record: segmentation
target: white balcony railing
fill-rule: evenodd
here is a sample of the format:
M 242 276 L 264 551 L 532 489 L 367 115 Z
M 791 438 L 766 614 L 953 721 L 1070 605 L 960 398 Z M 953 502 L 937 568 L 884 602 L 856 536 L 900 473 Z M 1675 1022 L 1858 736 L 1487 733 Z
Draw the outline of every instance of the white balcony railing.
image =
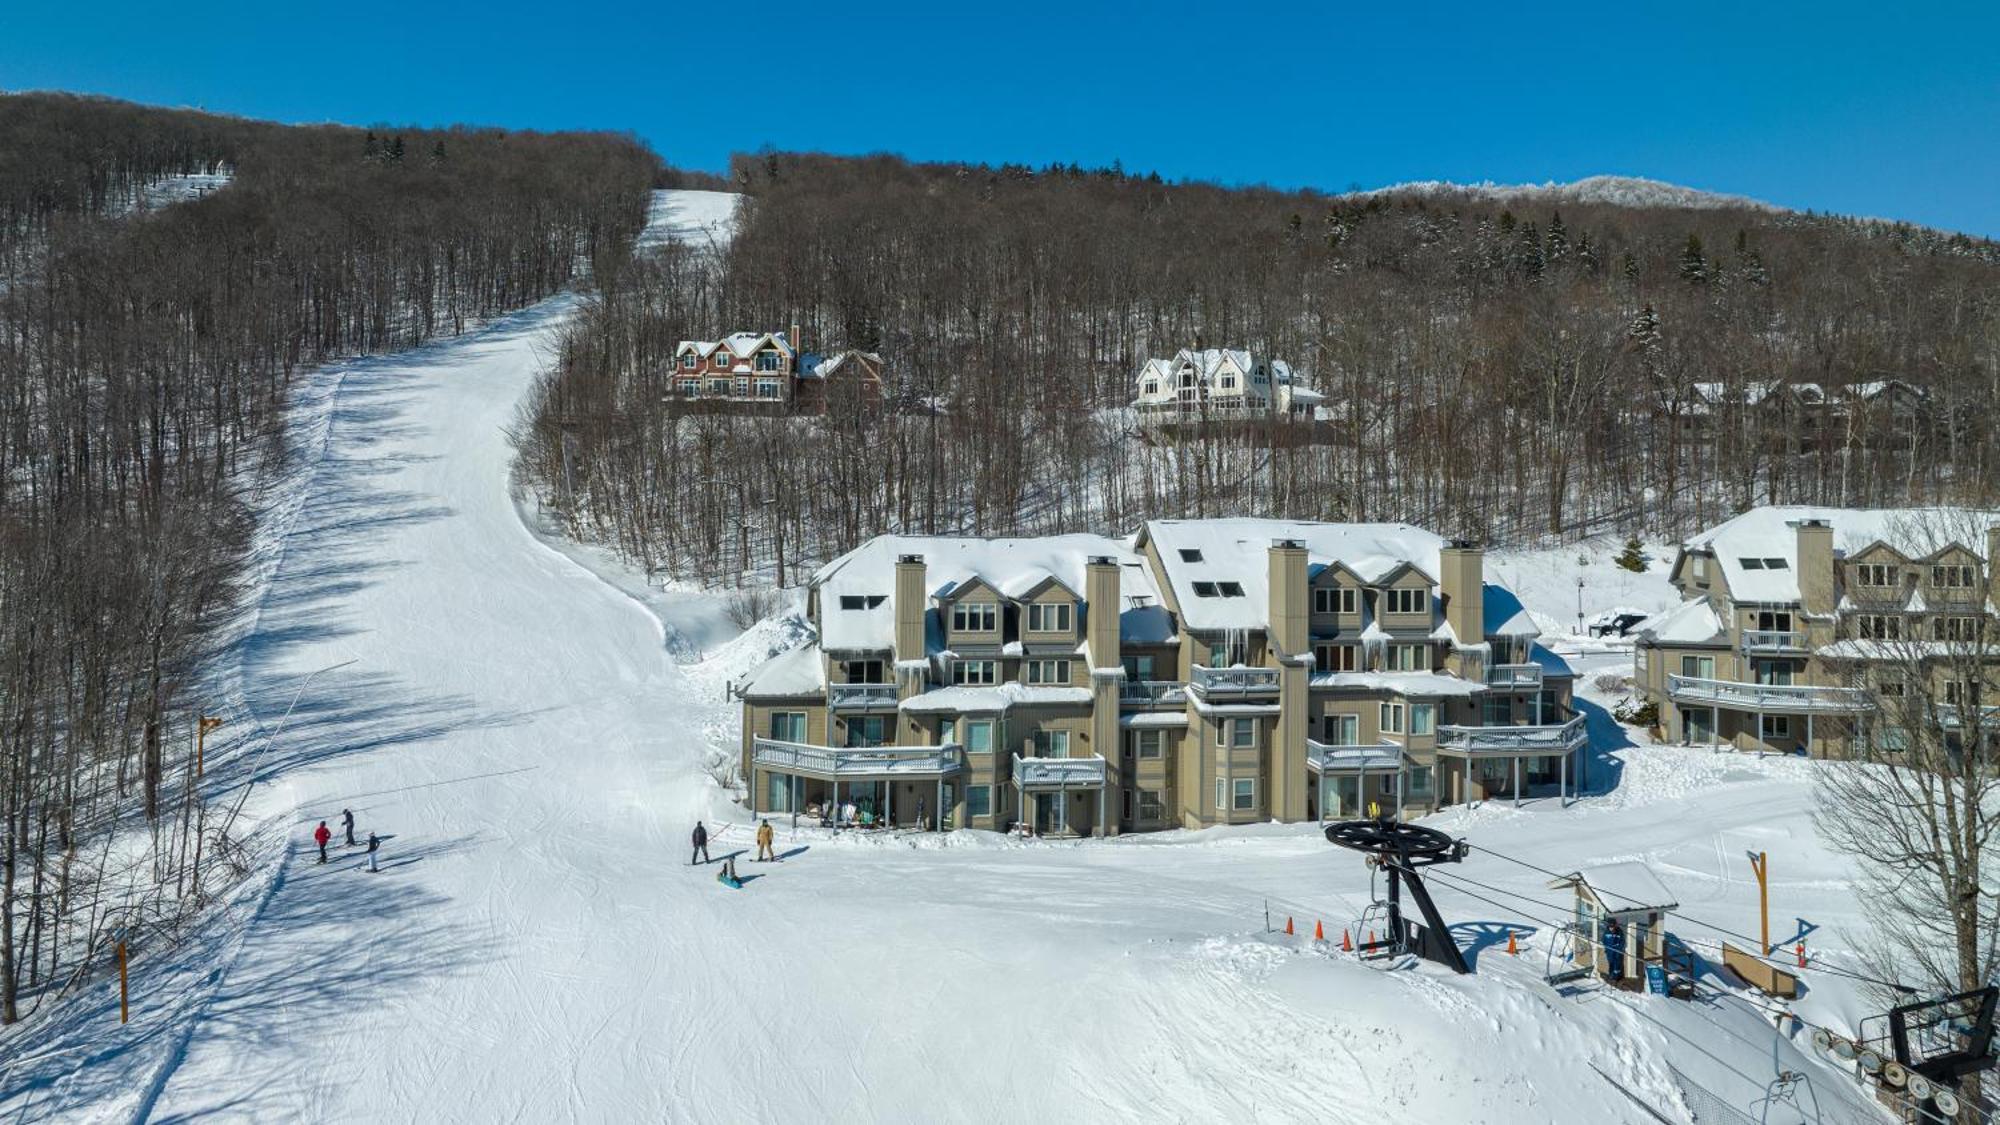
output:
M 894 684 L 854 683 L 834 683 L 827 686 L 828 705 L 835 710 L 892 710 L 896 708 L 898 687 Z
M 1017 785 L 1024 790 L 1059 790 L 1101 788 L 1106 782 L 1106 760 L 1101 756 L 1058 758 L 1026 757 L 1016 754 L 1013 759 L 1014 775 Z
M 944 774 L 963 768 L 962 750 L 957 745 L 925 746 L 889 746 L 858 748 L 838 748 L 756 737 L 753 742 L 753 765 L 831 778 L 893 774 Z
M 1125 680 L 1121 686 L 1120 692 L 1121 702 L 1128 706 L 1177 706 L 1185 703 L 1187 684 L 1179 681 L 1157 681 Z
M 1191 669 L 1192 675 L 1191 684 L 1205 697 L 1277 694 L 1280 688 L 1280 671 L 1275 668 L 1247 667 L 1212 668 L 1195 664 Z
M 1806 633 L 1795 631 L 1762 630 L 1744 630 L 1741 636 L 1741 649 L 1746 652 L 1805 652 Z
M 1543 682 L 1543 667 L 1538 664 L 1499 664 L 1488 667 L 1485 679 L 1489 687 L 1501 690 L 1539 690 Z
M 1764 684 L 1683 676 L 1669 674 L 1668 693 L 1675 703 L 1715 706 L 1762 713 L 1863 713 L 1873 710 L 1873 703 L 1862 689 L 1829 686 Z
M 1350 772 L 1385 772 L 1400 768 L 1404 758 L 1404 748 L 1394 743 L 1386 742 L 1370 745 L 1331 745 L 1307 739 L 1308 769 L 1323 773 Z
M 1559 724 L 1533 725 L 1502 725 L 1478 727 L 1456 726 L 1440 726 L 1437 740 L 1439 749 L 1472 755 L 1487 754 L 1565 754 L 1581 748 L 1589 741 L 1585 716 L 1579 715 Z

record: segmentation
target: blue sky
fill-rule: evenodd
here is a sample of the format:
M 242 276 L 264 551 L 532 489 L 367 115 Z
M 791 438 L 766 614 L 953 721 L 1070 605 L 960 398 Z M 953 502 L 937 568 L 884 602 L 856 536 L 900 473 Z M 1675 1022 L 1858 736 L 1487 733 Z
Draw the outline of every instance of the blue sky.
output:
M 19 0 L 0 25 L 0 89 L 61 88 L 287 120 L 631 130 L 677 165 L 721 169 L 730 153 L 767 146 L 845 152 L 895 151 L 915 158 L 1106 164 L 1216 181 L 1341 189 L 1419 179 L 1538 181 L 1610 173 L 1648 176 L 1795 206 L 1904 219 L 2000 237 L 2000 5 L 1796 3 L 1326 4 L 791 4 L 431 4 L 380 0 L 150 4 Z

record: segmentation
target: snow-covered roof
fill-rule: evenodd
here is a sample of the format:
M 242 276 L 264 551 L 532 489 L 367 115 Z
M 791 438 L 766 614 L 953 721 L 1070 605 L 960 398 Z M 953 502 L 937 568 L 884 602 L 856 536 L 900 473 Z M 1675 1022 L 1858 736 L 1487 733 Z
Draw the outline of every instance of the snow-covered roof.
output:
M 1647 865 L 1634 861 L 1623 861 L 1585 867 L 1575 874 L 1604 906 L 1615 912 L 1677 909 L 1678 903 L 1676 897 Z
M 851 360 L 858 358 L 880 367 L 883 358 L 877 353 L 849 349 L 826 357 L 810 356 L 811 362 L 805 365 L 801 373 L 803 377 L 822 379 L 833 377 Z
M 1141 533 L 1142 542 L 1152 542 L 1162 563 L 1186 628 L 1197 630 L 1258 629 L 1269 628 L 1269 550 L 1274 540 L 1298 540 L 1306 546 L 1308 565 L 1341 563 L 1370 585 L 1389 579 L 1405 564 L 1412 564 L 1432 578 L 1441 573 L 1440 553 L 1446 541 L 1433 533 L 1405 524 L 1344 524 L 1241 518 L 1233 519 L 1149 521 Z M 1196 582 L 1217 584 L 1217 596 L 1197 596 Z M 1241 596 L 1221 596 L 1223 582 L 1237 583 Z
M 822 694 L 827 689 L 821 649 L 814 645 L 806 645 L 785 652 L 766 661 L 741 686 L 738 693 L 745 698 L 765 698 L 810 696 Z
M 1562 678 L 1574 676 L 1574 670 L 1563 657 L 1539 643 L 1530 646 L 1529 657 L 1530 661 L 1541 666 L 1544 678 Z
M 1197 349 L 1182 348 L 1169 358 L 1150 357 L 1142 366 L 1134 381 L 1143 396 L 1143 385 L 1149 378 L 1160 380 L 1159 395 L 1171 397 L 1178 392 L 1178 374 L 1186 366 L 1192 366 L 1203 386 L 1213 392 L 1218 377 L 1227 370 L 1243 375 L 1243 386 L 1237 389 L 1268 397 L 1270 384 L 1275 373 L 1284 372 L 1277 380 L 1281 383 L 1290 381 L 1292 369 L 1280 359 L 1261 363 L 1250 350 L 1219 348 Z
M 1953 508 L 1853 509 L 1802 506 L 1766 506 L 1752 509 L 1685 542 L 1684 550 L 1711 552 L 1726 576 L 1731 597 L 1739 603 L 1797 603 L 1800 599 L 1797 570 L 1797 527 L 1803 520 L 1824 520 L 1832 527 L 1835 558 L 1861 550 L 1878 541 L 1886 542 L 1911 558 L 1922 558 L 1955 541 L 1977 554 L 1984 554 L 1984 527 L 2000 521 L 2000 513 Z
M 1428 698 L 1451 697 L 1468 697 L 1483 693 L 1486 689 L 1482 683 L 1454 676 L 1430 672 L 1318 672 L 1309 677 L 1309 687 L 1349 688 L 1382 691 L 1409 697 Z
M 1704 644 L 1718 641 L 1723 630 L 1721 622 L 1706 598 L 1698 598 L 1647 618 L 1635 627 L 1635 631 L 1650 637 L 1657 643 Z
M 1542 630 L 1529 614 L 1515 593 L 1503 586 L 1487 582 L 1483 587 L 1483 614 L 1485 635 L 1511 638 L 1540 636 Z
M 691 351 L 705 359 L 719 348 L 727 348 L 731 356 L 737 359 L 747 359 L 766 346 L 773 346 L 788 355 L 794 354 L 794 349 L 785 333 L 735 332 L 719 341 L 681 340 L 677 345 L 676 356 Z
M 902 701 L 899 706 L 902 710 L 915 713 L 985 713 L 1002 712 L 1014 706 L 1090 705 L 1093 694 L 1086 688 L 1031 685 L 1010 682 L 991 686 L 949 686 L 918 694 Z
M 879 536 L 821 567 L 811 579 L 820 596 L 819 621 L 822 647 L 832 651 L 885 650 L 894 647 L 895 560 L 910 553 L 924 557 L 926 593 L 932 597 L 977 578 L 1011 598 L 1029 592 L 1051 577 L 1078 594 L 1085 592 L 1087 563 L 1092 556 L 1107 556 L 1120 563 L 1120 638 L 1131 637 L 1138 643 L 1170 638 L 1174 634 L 1148 567 L 1128 541 L 1088 533 L 1045 537 L 991 539 L 951 537 Z M 842 597 L 863 599 L 862 608 L 842 609 Z

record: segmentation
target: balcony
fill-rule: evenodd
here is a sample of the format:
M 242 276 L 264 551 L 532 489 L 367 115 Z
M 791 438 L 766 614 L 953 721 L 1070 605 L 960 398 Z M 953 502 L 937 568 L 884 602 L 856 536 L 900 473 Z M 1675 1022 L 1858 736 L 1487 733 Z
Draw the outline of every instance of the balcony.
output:
M 1804 654 L 1806 650 L 1806 633 L 1798 631 L 1759 630 L 1746 630 L 1741 633 L 1740 650 L 1747 654 Z
M 1248 667 L 1212 668 L 1201 665 L 1193 665 L 1191 684 L 1205 700 L 1214 701 L 1221 699 L 1260 699 L 1277 696 L 1280 689 L 1280 670 L 1275 668 Z
M 1488 688 L 1499 691 L 1539 691 L 1543 682 L 1543 667 L 1539 664 L 1530 663 L 1526 664 L 1495 664 L 1487 669 L 1485 680 Z
M 1669 674 L 1668 695 L 1676 704 L 1723 708 L 1766 714 L 1857 714 L 1872 711 L 1875 706 L 1862 689 L 1826 686 L 1763 684 L 1692 677 Z
M 836 748 L 759 737 L 753 740 L 752 762 L 754 766 L 828 779 L 836 779 L 901 775 L 932 776 L 948 774 L 964 767 L 962 750 L 957 745 L 925 746 L 888 746 L 857 748 Z
M 827 689 L 828 706 L 834 711 L 861 712 L 881 711 L 890 712 L 897 709 L 898 687 L 894 684 L 856 683 L 830 683 Z
M 1331 773 L 1389 772 L 1401 768 L 1404 756 L 1403 746 L 1387 742 L 1370 745 L 1331 745 L 1307 739 L 1308 767 L 1311 772 L 1324 774 Z
M 1013 756 L 1013 777 L 1020 790 L 1042 792 L 1102 788 L 1106 781 L 1106 760 L 1101 756 L 1057 758 L 1025 757 L 1018 754 Z
M 1469 756 L 1553 755 L 1570 753 L 1588 744 L 1586 718 L 1579 715 L 1559 724 L 1535 725 L 1505 725 L 1478 727 L 1440 726 L 1437 741 L 1440 752 Z
M 1120 690 L 1120 702 L 1122 707 L 1131 708 L 1176 707 L 1185 704 L 1187 696 L 1187 684 L 1176 681 L 1127 680 L 1122 683 Z

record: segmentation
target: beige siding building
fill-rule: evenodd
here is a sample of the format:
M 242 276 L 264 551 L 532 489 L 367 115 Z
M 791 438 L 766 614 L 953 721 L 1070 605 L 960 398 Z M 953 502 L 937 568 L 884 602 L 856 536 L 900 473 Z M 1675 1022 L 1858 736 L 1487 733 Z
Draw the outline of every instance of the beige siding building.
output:
M 1151 522 L 1129 540 L 1082 535 L 1030 539 L 878 538 L 820 569 L 809 585 L 814 642 L 776 657 L 736 687 L 744 708 L 742 764 L 756 811 L 826 813 L 852 805 L 893 824 L 1084 834 L 1362 815 L 1370 808 L 1419 812 L 1455 802 L 1569 787 L 1585 737 L 1583 719 L 1570 711 L 1571 670 L 1534 641 L 1537 631 L 1508 592 L 1484 585 L 1481 551 L 1407 526 L 1219 520 Z

